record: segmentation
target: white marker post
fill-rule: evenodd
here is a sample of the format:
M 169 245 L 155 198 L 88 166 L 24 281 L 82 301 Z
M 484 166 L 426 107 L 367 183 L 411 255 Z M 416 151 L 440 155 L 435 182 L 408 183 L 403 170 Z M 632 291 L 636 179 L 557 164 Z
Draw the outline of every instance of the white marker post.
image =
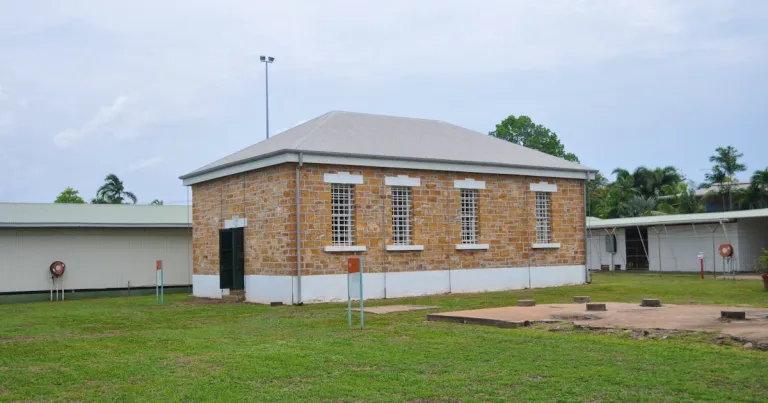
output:
M 363 274 L 363 266 L 361 258 L 357 257 L 348 259 L 348 325 L 351 330 L 352 326 L 352 298 L 359 298 L 360 302 L 360 324 L 362 330 L 364 327 L 364 309 L 363 286 L 362 276 Z
M 156 303 L 164 304 L 164 290 L 163 267 L 163 260 L 157 260 L 156 263 Z

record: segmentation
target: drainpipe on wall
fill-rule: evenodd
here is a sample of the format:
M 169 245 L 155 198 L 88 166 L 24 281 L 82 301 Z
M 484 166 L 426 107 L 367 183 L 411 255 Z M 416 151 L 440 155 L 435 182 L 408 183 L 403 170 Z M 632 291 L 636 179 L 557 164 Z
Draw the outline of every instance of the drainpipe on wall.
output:
M 302 293 L 301 270 L 302 266 L 301 243 L 301 220 L 300 216 L 301 212 L 300 204 L 301 200 L 300 193 L 300 169 L 303 164 L 303 154 L 299 152 L 298 159 L 298 163 L 296 167 L 296 176 L 295 180 L 296 186 L 295 194 L 296 212 L 295 216 L 296 224 L 296 245 L 297 267 L 297 299 L 296 301 L 297 305 L 302 305 Z
M 587 244 L 588 240 L 587 235 L 587 226 L 588 204 L 588 190 L 589 172 L 585 172 L 584 193 L 584 223 L 583 227 L 584 233 L 584 247 L 585 269 L 585 282 L 589 284 L 591 281 L 589 269 L 589 265 L 587 253 Z

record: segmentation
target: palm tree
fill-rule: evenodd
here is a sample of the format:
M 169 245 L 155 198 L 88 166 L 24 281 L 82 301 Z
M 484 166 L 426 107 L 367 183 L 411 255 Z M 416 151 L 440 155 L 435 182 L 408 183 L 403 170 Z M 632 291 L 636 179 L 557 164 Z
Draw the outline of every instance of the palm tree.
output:
M 686 183 L 682 182 L 674 186 L 668 185 L 664 185 L 664 195 L 668 196 L 667 199 L 659 203 L 659 210 L 665 213 L 672 214 L 689 214 L 706 212 L 700 198 L 696 197 L 696 191 L 693 182 Z
M 709 161 L 715 163 L 711 173 L 706 174 L 706 179 L 709 184 L 720 186 L 718 191 L 723 197 L 727 193 L 729 196 L 729 210 L 733 210 L 733 185 L 736 180 L 735 176 L 738 172 L 742 172 L 746 170 L 746 166 L 738 161 L 744 154 L 737 151 L 738 150 L 731 146 L 726 147 L 717 147 L 715 155 L 710 156 Z
M 96 197 L 92 200 L 91 204 L 124 204 L 126 199 L 128 199 L 132 202 L 129 204 L 136 204 L 137 198 L 134 193 L 125 190 L 123 182 L 114 174 L 108 174 L 105 179 L 105 184 L 100 187 L 97 192 Z
M 622 207 L 622 217 L 636 217 L 652 215 L 656 214 L 657 199 L 653 197 L 634 196 L 625 202 Z
M 766 199 L 768 199 L 768 168 L 755 171 L 750 180 L 750 186 L 741 193 L 741 209 L 765 208 L 768 203 L 766 203 Z

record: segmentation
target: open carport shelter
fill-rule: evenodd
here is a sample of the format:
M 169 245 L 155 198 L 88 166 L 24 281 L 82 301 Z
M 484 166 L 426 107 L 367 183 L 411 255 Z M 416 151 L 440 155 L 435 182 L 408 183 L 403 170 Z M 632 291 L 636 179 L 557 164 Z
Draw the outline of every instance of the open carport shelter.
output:
M 684 272 L 700 272 L 699 253 L 703 254 L 706 272 L 755 272 L 758 266 L 758 260 L 763 248 L 768 248 L 768 209 L 751 210 L 710 213 L 671 215 L 610 219 L 587 218 L 588 236 L 588 267 L 592 270 L 610 270 L 612 265 L 614 270 Z M 730 263 L 719 254 L 718 247 L 723 244 L 730 244 L 734 248 Z
M 60 280 L 66 299 L 82 297 L 154 293 L 156 269 L 156 260 L 163 260 L 166 292 L 188 291 L 191 281 L 191 232 L 189 207 L 183 206 L 159 206 L 62 204 L 0 203 L 0 303 L 35 300 L 49 300 L 52 281 L 49 267 L 55 261 L 65 262 L 66 270 Z

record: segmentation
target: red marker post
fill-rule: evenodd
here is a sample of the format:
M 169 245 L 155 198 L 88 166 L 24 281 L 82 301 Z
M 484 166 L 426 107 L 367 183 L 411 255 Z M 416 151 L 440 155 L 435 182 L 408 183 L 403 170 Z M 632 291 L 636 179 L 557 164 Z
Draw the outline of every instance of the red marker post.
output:
M 700 261 L 700 271 L 701 279 L 704 279 L 704 271 L 705 273 L 704 264 L 704 256 L 703 252 L 699 252 L 698 257 Z

